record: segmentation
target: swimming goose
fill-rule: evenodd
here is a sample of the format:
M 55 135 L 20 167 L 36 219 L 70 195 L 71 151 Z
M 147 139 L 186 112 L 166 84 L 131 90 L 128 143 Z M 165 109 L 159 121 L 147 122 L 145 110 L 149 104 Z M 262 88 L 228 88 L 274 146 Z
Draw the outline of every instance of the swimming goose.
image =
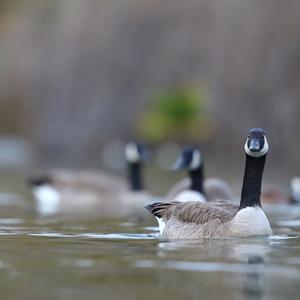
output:
M 83 213 L 95 214 L 99 216 L 120 217 L 143 212 L 143 206 L 149 203 L 150 195 L 144 191 L 143 187 L 142 172 L 142 166 L 145 159 L 145 148 L 138 144 L 134 143 L 128 143 L 125 148 L 125 155 L 127 163 L 129 187 L 126 181 L 116 176 L 100 172 L 92 171 L 80 171 L 54 170 L 45 175 L 29 179 L 27 183 L 31 186 L 36 203 L 38 212 L 43 215 L 48 215 L 62 213 L 85 214 Z
M 246 153 L 246 162 L 240 203 L 239 207 L 230 201 L 218 200 L 204 203 L 196 202 L 189 202 L 183 203 L 179 202 L 161 203 L 155 203 L 145 207 L 160 221 L 161 238 L 169 240 L 178 239 L 222 238 L 227 238 L 271 235 L 272 231 L 268 220 L 262 209 L 260 200 L 262 177 L 267 153 L 269 148 L 265 133 L 262 129 L 256 128 L 250 130 L 244 149 Z
M 287 204 L 292 204 L 293 202 L 293 198 L 291 193 L 291 195 L 283 188 L 279 186 L 272 184 L 268 184 L 262 187 L 261 199 L 261 203 L 264 205 L 268 205 Z
M 295 204 L 299 204 L 300 202 L 300 178 L 298 177 L 294 177 L 290 180 L 289 189 L 289 190 L 284 189 L 284 188 L 274 184 L 269 184 L 263 187 L 261 197 L 261 202 L 264 204 L 272 204 L 270 205 L 279 204 L 288 204 L 286 205 Z
M 184 169 L 188 170 L 189 177 L 182 180 L 175 184 L 173 188 L 169 191 L 166 197 L 167 202 L 174 201 L 184 202 L 191 201 L 198 201 L 203 202 L 215 200 L 220 199 L 232 199 L 232 193 L 230 188 L 227 183 L 220 179 L 216 178 L 208 178 L 204 180 L 203 163 L 203 159 L 201 153 L 198 149 L 191 147 L 187 147 L 183 149 L 181 155 L 177 159 L 173 167 L 173 170 L 180 170 Z

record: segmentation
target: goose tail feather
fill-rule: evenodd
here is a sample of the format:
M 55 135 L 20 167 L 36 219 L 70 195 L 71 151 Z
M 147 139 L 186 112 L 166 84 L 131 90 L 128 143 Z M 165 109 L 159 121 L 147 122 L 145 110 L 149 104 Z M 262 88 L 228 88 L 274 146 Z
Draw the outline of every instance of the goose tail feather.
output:
M 166 202 L 168 203 L 162 202 L 157 202 L 146 206 L 145 207 L 148 211 L 156 217 L 158 218 L 162 218 L 167 217 L 167 216 L 169 212 L 170 207 L 174 206 L 177 202 Z

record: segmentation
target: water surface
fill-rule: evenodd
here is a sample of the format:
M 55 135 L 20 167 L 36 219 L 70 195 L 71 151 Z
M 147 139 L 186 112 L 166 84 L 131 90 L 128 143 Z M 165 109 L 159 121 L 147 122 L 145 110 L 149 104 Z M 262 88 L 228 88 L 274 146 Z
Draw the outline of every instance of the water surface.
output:
M 124 220 L 111 220 L 48 218 L 42 218 L 36 215 L 34 211 L 26 208 L 27 199 L 15 197 L 11 204 L 3 200 L 0 204 L 0 271 L 1 293 L 3 299 L 147 299 L 283 299 L 298 299 L 300 291 L 300 207 L 267 207 L 268 215 L 274 229 L 274 236 L 266 238 L 251 238 L 231 240 L 211 240 L 168 242 L 159 239 L 157 227 L 153 223 Z M 2 195 L 0 200 L 9 195 Z

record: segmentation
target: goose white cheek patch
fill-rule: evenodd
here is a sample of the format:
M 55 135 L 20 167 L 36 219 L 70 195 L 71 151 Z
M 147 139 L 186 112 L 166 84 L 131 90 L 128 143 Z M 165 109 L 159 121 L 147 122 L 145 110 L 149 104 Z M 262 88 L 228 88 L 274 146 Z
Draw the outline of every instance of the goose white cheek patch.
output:
M 193 170 L 197 169 L 201 164 L 201 155 L 199 151 L 194 151 L 193 154 L 192 161 L 190 165 L 190 169 Z
M 136 145 L 134 144 L 128 144 L 126 147 L 125 153 L 126 155 L 126 159 L 130 162 L 134 163 L 139 161 L 140 159 L 139 153 Z
M 246 141 L 245 146 L 244 148 L 246 153 L 250 156 L 255 157 L 260 157 L 264 155 L 268 152 L 269 148 L 269 147 L 266 137 L 264 137 L 264 146 L 261 151 L 257 152 L 253 152 L 249 150 L 248 145 L 248 140 Z

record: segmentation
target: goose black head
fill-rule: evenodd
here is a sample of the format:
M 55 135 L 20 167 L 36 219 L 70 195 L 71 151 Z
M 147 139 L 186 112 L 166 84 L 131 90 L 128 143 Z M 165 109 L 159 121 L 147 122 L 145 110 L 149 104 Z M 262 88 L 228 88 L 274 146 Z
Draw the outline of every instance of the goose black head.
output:
M 259 128 L 254 128 L 249 131 L 249 132 L 245 145 L 245 151 L 249 156 L 256 157 L 260 157 L 266 155 L 268 151 L 269 147 L 264 130 L 263 130 Z
M 185 148 L 184 148 L 180 155 L 177 159 L 175 163 L 172 167 L 172 170 L 179 170 L 186 169 L 190 171 L 196 170 L 200 168 L 202 165 L 202 159 L 201 154 L 199 150 L 192 147 L 187 147 Z
M 134 142 L 128 142 L 125 148 L 125 153 L 126 161 L 129 163 L 134 164 L 141 163 L 146 161 L 148 157 L 148 152 L 145 147 L 145 146 L 142 145 Z

